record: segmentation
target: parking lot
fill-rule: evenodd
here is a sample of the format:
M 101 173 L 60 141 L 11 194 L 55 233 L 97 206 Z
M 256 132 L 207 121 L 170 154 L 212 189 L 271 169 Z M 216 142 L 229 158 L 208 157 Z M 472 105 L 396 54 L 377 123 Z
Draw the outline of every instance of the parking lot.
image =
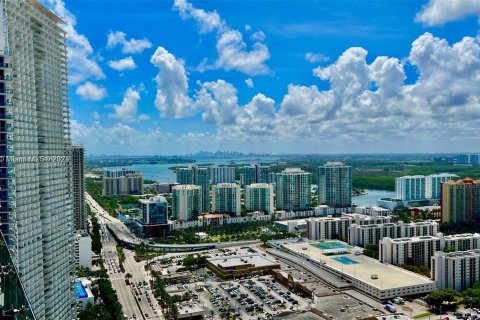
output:
M 184 286 L 193 292 L 200 304 L 204 305 L 206 315 L 211 319 L 223 319 L 228 313 L 232 316 L 244 319 L 268 319 L 281 312 L 286 311 L 293 311 L 309 309 L 310 304 L 308 299 L 300 296 L 278 283 L 270 275 L 262 276 L 243 277 L 226 281 L 220 279 L 209 271 L 199 270 L 196 278 L 202 281 L 187 283 Z

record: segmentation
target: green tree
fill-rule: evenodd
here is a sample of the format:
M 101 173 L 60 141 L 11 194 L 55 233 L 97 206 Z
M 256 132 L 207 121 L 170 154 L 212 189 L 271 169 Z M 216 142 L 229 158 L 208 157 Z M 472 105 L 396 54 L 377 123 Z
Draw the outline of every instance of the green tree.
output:
M 434 291 L 427 295 L 425 299 L 425 301 L 429 306 L 432 310 L 439 310 L 442 305 L 446 304 L 450 304 L 454 302 L 455 302 L 455 291 L 451 289 L 443 289 L 438 291 Z

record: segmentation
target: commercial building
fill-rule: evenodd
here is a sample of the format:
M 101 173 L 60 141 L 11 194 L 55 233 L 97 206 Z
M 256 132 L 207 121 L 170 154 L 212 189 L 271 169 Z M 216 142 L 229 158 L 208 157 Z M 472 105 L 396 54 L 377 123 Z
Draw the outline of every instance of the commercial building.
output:
M 276 173 L 276 184 L 275 188 L 276 192 L 276 208 L 279 210 L 289 210 L 296 211 L 307 210 L 311 208 L 311 174 L 304 171 L 299 168 L 288 168 L 280 173 Z
M 174 219 L 181 220 L 191 220 L 195 219 L 202 213 L 201 194 L 201 187 L 194 185 L 181 185 L 174 186 L 172 190 L 172 211 Z
M 85 204 L 85 189 L 84 168 L 85 164 L 84 159 L 84 149 L 83 145 L 73 145 L 72 148 L 72 166 L 73 188 L 73 200 L 74 222 L 74 226 L 76 231 L 87 231 L 87 214 Z
M 209 168 L 202 168 L 195 165 L 190 165 L 185 168 L 179 168 L 176 170 L 177 178 L 177 183 L 184 185 L 195 185 L 200 187 L 200 206 L 201 204 L 200 213 L 211 211 L 210 210 L 210 187 Z
M 74 287 L 74 228 L 72 172 L 72 152 L 70 132 L 70 110 L 68 93 L 66 33 L 62 28 L 63 21 L 36 0 L 22 1 L 0 1 L 0 156 L 4 159 L 15 156 L 16 161 L 3 161 L 0 165 L 0 229 L 5 237 L 13 262 L 16 267 L 36 320 L 65 319 L 76 319 Z M 6 300 L 10 300 L 17 293 L 8 292 Z M 7 309 L 18 302 L 12 301 L 13 305 L 4 305 Z
M 474 283 L 480 280 L 480 250 L 462 251 L 447 253 L 440 251 L 436 252 L 432 258 L 432 278 L 435 282 L 437 289 L 449 288 L 458 291 L 462 291 L 468 288 L 471 288 Z
M 233 167 L 210 167 L 210 184 L 227 183 L 234 183 L 235 181 L 235 168 Z
M 187 319 L 191 320 L 198 319 L 203 319 L 204 315 L 205 312 L 203 307 L 196 303 L 189 301 L 185 301 L 183 302 L 177 302 L 176 305 L 177 314 L 175 316 L 176 319 Z
M 478 221 L 480 218 L 480 180 L 475 181 L 470 178 L 465 178 L 467 179 L 454 181 L 452 180 L 446 182 L 442 184 L 442 193 L 441 202 L 442 220 L 443 222 L 460 223 L 471 221 Z
M 257 211 L 262 211 L 266 213 L 272 214 L 274 211 L 274 198 L 273 185 L 266 183 L 254 183 L 246 186 L 245 191 L 245 207 L 248 212 Z
M 244 275 L 257 274 L 266 274 L 271 272 L 271 270 L 280 268 L 279 263 L 269 259 L 260 254 L 251 254 L 247 255 L 227 256 L 216 257 L 207 259 L 207 268 L 222 278 L 231 278 Z
M 331 207 L 347 207 L 351 206 L 352 201 L 352 170 L 351 166 L 347 166 L 341 162 L 328 162 L 318 168 L 318 203 L 327 205 Z
M 430 267 L 431 258 L 435 252 L 441 250 L 441 243 L 440 238 L 433 236 L 421 236 L 419 237 L 401 238 L 393 239 L 389 237 L 385 237 L 380 241 L 379 250 L 379 260 L 384 263 L 395 264 L 393 265 L 406 264 L 416 266 L 426 265 Z
M 279 240 L 277 248 L 293 256 L 299 265 L 303 265 L 307 267 L 311 265 L 315 266 L 323 273 L 321 278 L 335 286 L 343 286 L 348 285 L 375 299 L 383 301 L 400 296 L 407 296 L 425 294 L 435 290 L 435 283 L 429 278 L 413 273 L 392 265 L 384 264 L 375 259 L 373 259 L 362 254 L 363 248 L 353 247 L 339 241 L 312 242 L 310 241 L 298 242 L 298 240 L 292 241 Z
M 168 203 L 165 197 L 161 196 L 156 196 L 149 199 L 140 199 L 139 203 L 141 214 L 140 220 L 142 224 L 163 224 L 167 223 L 168 217 Z
M 243 188 L 251 184 L 258 183 L 271 183 L 271 174 L 269 166 L 262 166 L 258 164 L 251 164 L 251 165 L 243 167 L 241 173 L 241 184 Z
M 422 200 L 426 200 L 426 177 L 422 175 L 417 175 L 415 176 L 409 176 L 397 177 L 395 180 L 395 190 L 397 199 L 401 199 L 407 202 L 409 201 Z
M 74 253 L 75 251 L 75 265 L 78 267 L 83 267 L 91 269 L 92 265 L 92 240 L 88 233 L 84 232 L 85 233 L 77 233 L 75 236 Z
M 102 184 L 103 182 L 102 196 L 123 196 L 128 195 L 143 194 L 143 184 L 144 178 L 140 171 L 136 170 L 120 169 L 108 169 L 103 171 Z
M 374 217 L 356 214 L 346 214 L 341 217 L 333 217 L 311 218 L 307 219 L 307 237 L 311 240 L 321 240 L 336 239 L 348 241 L 349 227 L 354 224 L 359 225 L 381 224 L 391 222 L 391 217 Z
M 212 211 L 216 213 L 224 213 L 236 216 L 240 216 L 241 212 L 241 201 L 240 197 L 241 192 L 239 184 L 234 183 L 220 183 L 212 186 L 212 205 L 213 203 Z

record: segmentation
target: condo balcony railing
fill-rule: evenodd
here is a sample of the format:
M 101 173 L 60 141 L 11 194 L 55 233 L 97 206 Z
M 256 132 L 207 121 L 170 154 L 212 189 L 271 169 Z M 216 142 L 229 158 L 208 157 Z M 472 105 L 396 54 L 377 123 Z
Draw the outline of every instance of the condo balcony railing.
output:
M 14 66 L 10 63 L 0 63 L 0 68 L 11 68 Z
M 13 77 L 9 75 L 4 75 L 6 76 L 0 76 L 0 81 L 12 81 L 13 79 Z

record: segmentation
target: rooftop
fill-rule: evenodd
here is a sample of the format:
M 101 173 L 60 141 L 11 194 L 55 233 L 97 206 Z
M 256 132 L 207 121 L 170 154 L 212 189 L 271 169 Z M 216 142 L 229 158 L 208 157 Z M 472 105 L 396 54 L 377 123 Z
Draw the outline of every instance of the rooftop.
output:
M 245 264 L 246 263 L 252 264 L 256 267 L 263 267 L 267 266 L 278 265 L 278 263 L 267 258 L 260 254 L 252 254 L 250 255 L 226 256 L 210 258 L 206 260 L 220 268 L 225 268 L 232 267 Z
M 301 254 L 306 255 L 310 258 L 325 264 L 329 267 L 362 281 L 372 286 L 382 289 L 389 289 L 393 288 L 425 284 L 430 284 L 433 282 L 430 279 L 391 265 L 384 264 L 376 260 L 363 255 L 363 248 L 349 246 L 345 243 L 346 247 L 350 247 L 347 254 L 331 255 L 327 255 L 328 251 L 314 246 L 318 242 L 305 242 L 303 243 L 293 243 L 285 244 L 284 246 Z M 372 280 L 372 275 L 377 275 L 378 278 Z M 357 256 L 355 252 L 361 253 Z

